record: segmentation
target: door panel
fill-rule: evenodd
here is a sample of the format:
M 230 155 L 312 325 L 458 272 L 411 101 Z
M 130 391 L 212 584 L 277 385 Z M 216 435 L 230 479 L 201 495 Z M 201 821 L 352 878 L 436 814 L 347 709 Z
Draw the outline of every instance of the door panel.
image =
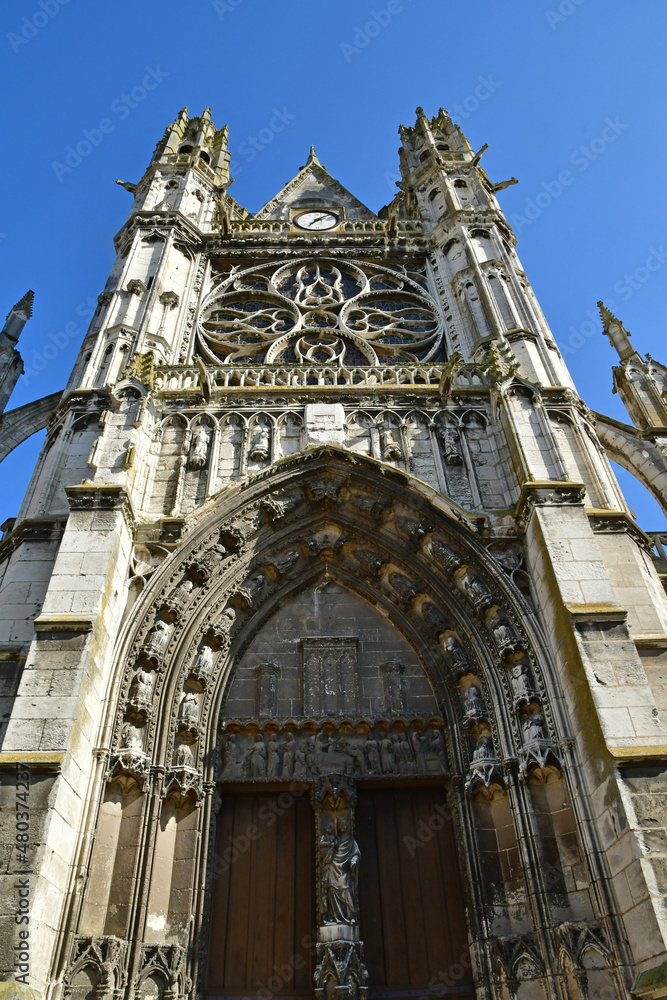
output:
M 224 796 L 217 823 L 216 848 L 218 858 L 214 870 L 222 873 L 213 879 L 206 991 L 207 996 L 313 996 L 315 905 L 314 817 L 308 797 L 297 798 L 286 792 L 265 794 L 235 794 Z
M 463 899 L 452 821 L 443 819 L 445 800 L 442 788 L 415 788 L 360 792 L 356 812 L 357 839 L 361 850 L 360 875 L 360 920 L 371 996 L 380 992 L 415 991 L 467 996 L 466 986 L 472 984 Z

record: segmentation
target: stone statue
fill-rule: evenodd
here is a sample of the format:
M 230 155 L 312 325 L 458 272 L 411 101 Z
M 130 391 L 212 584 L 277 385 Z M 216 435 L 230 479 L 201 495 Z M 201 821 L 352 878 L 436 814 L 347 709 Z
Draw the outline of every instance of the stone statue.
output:
M 270 446 L 269 429 L 265 426 L 260 426 L 254 437 L 250 452 L 250 457 L 252 461 L 265 461 L 269 458 L 270 450 Z
M 191 578 L 186 576 L 174 591 L 171 597 L 171 606 L 177 609 L 182 609 L 189 599 L 194 588 L 194 582 Z
M 387 774 L 395 774 L 397 771 L 396 762 L 394 754 L 394 746 L 393 742 L 388 736 L 380 741 L 380 757 L 382 773 Z
M 498 645 L 502 649 L 510 647 L 514 647 L 517 641 L 516 635 L 510 626 L 499 617 L 497 616 L 492 619 L 490 624 Z
M 472 759 L 473 762 L 495 760 L 495 756 L 492 738 L 489 736 L 480 736 L 476 743 Z
M 426 768 L 428 773 L 446 773 L 446 762 L 443 736 L 439 729 L 433 729 L 428 742 L 425 746 L 425 758 Z
M 486 715 L 486 708 L 479 687 L 473 684 L 465 692 L 463 698 L 464 702 L 465 714 L 471 717 L 480 717 Z
M 268 746 L 267 769 L 266 768 L 267 777 L 274 778 L 279 777 L 280 765 L 280 748 L 277 738 L 274 734 L 269 741 Z
M 535 695 L 534 687 L 532 677 L 528 668 L 523 662 L 518 662 L 512 665 L 510 672 L 510 679 L 516 705 L 517 704 L 525 704 L 530 702 Z
M 267 769 L 267 752 L 263 737 L 257 733 L 254 744 L 250 748 L 248 755 L 248 760 L 250 777 L 256 778 L 259 777 L 266 777 Z
M 162 619 L 158 619 L 149 631 L 143 649 L 144 653 L 147 657 L 152 658 L 159 662 L 161 662 L 169 640 L 171 632 L 171 625 L 166 622 Z
M 177 767 L 187 767 L 192 768 L 194 765 L 194 758 L 193 749 L 190 744 L 180 743 L 177 748 L 175 758 L 175 763 Z
M 242 747 L 240 747 L 235 734 L 230 734 L 225 741 L 224 754 L 224 765 L 222 774 L 223 778 L 236 779 L 244 778 L 244 767 L 246 755 Z
M 526 744 L 537 741 L 544 740 L 546 736 L 544 721 L 544 717 L 539 714 L 535 714 L 527 717 L 524 723 L 524 739 Z
M 310 773 L 305 753 L 299 746 L 294 753 L 294 758 L 293 777 L 295 780 L 308 778 Z
M 478 608 L 483 608 L 489 605 L 492 601 L 492 597 L 477 578 L 467 573 L 463 580 L 464 589 L 472 602 Z
M 450 659 L 453 666 L 458 670 L 462 672 L 468 672 L 470 669 L 470 662 L 465 652 L 454 635 L 448 635 L 444 642 L 444 648 Z
M 201 469 L 206 465 L 211 437 L 211 432 L 207 425 L 202 423 L 196 429 L 193 433 L 188 464 L 191 469 Z
M 227 634 L 230 632 L 236 619 L 237 615 L 236 610 L 232 607 L 227 607 L 222 613 L 219 625 L 220 630 Z
M 408 740 L 407 734 L 403 733 L 396 736 L 394 745 L 395 755 L 398 762 L 399 773 L 404 774 L 414 774 L 416 770 L 414 757 L 413 756 L 411 746 Z
M 121 744 L 120 748 L 123 749 L 143 751 L 143 735 L 142 730 L 130 722 L 126 722 L 122 728 L 121 737 Z
M 155 678 L 155 674 L 144 667 L 140 666 L 132 681 L 130 688 L 129 699 L 130 704 L 138 708 L 149 708 L 151 705 Z
M 283 749 L 282 770 L 282 777 L 285 779 L 294 777 L 295 759 L 298 747 L 294 734 L 290 732 L 287 737 L 287 741 Z
M 338 819 L 336 832 L 332 828 L 328 835 L 323 836 L 320 841 L 321 860 L 320 871 L 322 920 L 324 924 L 354 924 L 357 918 L 355 896 L 355 878 L 360 856 L 358 845 L 350 833 L 350 822 L 345 816 Z
M 426 769 L 421 733 L 417 730 L 414 730 L 411 735 L 410 739 L 413 750 L 418 773 L 424 773 Z
M 385 428 L 382 435 L 382 456 L 385 461 L 400 461 L 402 458 L 402 450 L 397 435 L 396 431 L 390 428 Z
M 199 718 L 199 694 L 191 690 L 186 690 L 181 700 L 179 710 L 179 721 L 187 727 L 197 725 Z
M 461 465 L 463 461 L 460 450 L 459 433 L 454 427 L 438 427 L 437 435 L 442 448 L 444 460 L 447 465 Z
M 212 670 L 213 664 L 213 650 L 210 645 L 206 644 L 202 646 L 195 662 L 193 671 L 199 678 L 208 679 Z
M 365 750 L 368 768 L 368 772 L 372 774 L 381 774 L 382 772 L 377 741 L 373 739 L 367 739 L 365 746 Z

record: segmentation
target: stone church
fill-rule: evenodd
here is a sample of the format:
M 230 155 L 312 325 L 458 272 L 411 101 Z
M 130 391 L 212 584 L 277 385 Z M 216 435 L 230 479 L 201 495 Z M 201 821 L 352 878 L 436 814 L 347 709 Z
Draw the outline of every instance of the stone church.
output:
M 637 527 L 608 461 L 613 457 L 667 505 L 667 368 L 635 350 L 621 321 L 601 305 L 602 327 L 620 355 L 613 377 L 632 423 L 593 413 L 579 397 L 515 251 L 516 240 L 496 197 L 511 181 L 494 182 L 445 110 L 400 129 L 400 181 L 393 201 L 375 214 L 326 171 L 313 149 L 295 177 L 253 215 L 230 194 L 228 129 L 216 129 L 208 110 L 194 118 L 184 109 L 162 137 L 140 182 L 120 182 L 134 202 L 115 240 L 117 258 L 65 389 L 2 415 L 2 456 L 40 426 L 47 436 L 18 516 L 4 523 L 0 555 L 2 846 L 1 997 L 94 1000 L 225 998 L 588 1000 L 667 996 L 667 568 L 661 542 Z M 4 410 L 22 366 L 16 343 L 33 306 L 31 292 L 12 309 L 0 337 L 0 409 Z

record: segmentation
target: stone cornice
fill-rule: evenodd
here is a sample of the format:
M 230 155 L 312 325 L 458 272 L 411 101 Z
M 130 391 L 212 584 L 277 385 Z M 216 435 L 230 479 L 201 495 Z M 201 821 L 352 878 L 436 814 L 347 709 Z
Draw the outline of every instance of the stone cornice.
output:
M 26 519 L 15 525 L 11 532 L 0 544 L 0 563 L 6 559 L 24 542 L 40 542 L 59 541 L 65 529 L 67 521 L 67 515 L 57 518 L 36 518 Z
M 586 488 L 582 483 L 552 480 L 539 481 L 535 480 L 524 483 L 521 489 L 521 494 L 515 510 L 515 515 L 518 526 L 523 529 L 526 525 L 533 507 L 544 506 L 583 505 Z
M 85 482 L 79 485 L 65 487 L 71 511 L 91 510 L 96 511 L 120 510 L 123 515 L 130 530 L 134 531 L 136 524 L 136 519 L 130 498 L 124 486 L 113 484 L 98 484 L 90 482 Z

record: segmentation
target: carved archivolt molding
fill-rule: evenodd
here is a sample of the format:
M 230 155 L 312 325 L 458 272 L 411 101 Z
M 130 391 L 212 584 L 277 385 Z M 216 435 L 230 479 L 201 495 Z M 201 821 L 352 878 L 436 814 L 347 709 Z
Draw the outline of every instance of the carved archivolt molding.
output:
M 544 647 L 539 624 L 523 596 L 465 523 L 455 522 L 431 492 L 402 474 L 387 474 L 374 462 L 334 448 L 321 448 L 302 455 L 252 479 L 230 498 L 213 501 L 198 511 L 182 545 L 155 572 L 131 614 L 121 659 L 125 664 L 116 694 L 117 711 L 111 739 L 111 779 L 135 778 L 142 786 L 152 766 L 166 771 L 163 784 L 198 801 L 201 783 L 191 780 L 190 770 L 207 781 L 216 780 L 212 763 L 219 743 L 218 722 L 234 664 L 280 603 L 326 576 L 364 597 L 394 623 L 417 650 L 446 720 L 447 755 L 455 772 L 470 770 L 470 787 L 489 784 L 489 764 L 496 784 L 502 759 L 519 757 L 522 773 L 558 765 L 557 740 L 561 737 L 546 688 L 554 689 L 549 666 L 537 651 Z
M 233 363 L 247 358 L 266 363 L 385 364 L 394 361 L 427 361 L 438 353 L 442 339 L 442 324 L 437 307 L 422 285 L 404 272 L 366 263 L 307 258 L 284 264 L 273 262 L 234 272 L 205 299 L 200 313 L 199 336 L 201 350 L 209 361 Z

